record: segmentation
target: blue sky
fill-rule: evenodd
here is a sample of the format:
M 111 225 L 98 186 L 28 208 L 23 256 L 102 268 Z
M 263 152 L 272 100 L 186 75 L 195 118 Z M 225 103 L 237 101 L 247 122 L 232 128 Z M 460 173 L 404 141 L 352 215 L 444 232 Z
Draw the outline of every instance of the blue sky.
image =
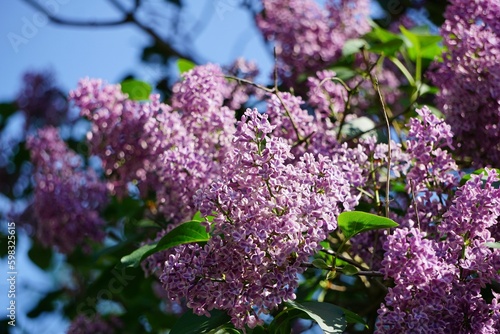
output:
M 75 87 L 78 79 L 86 76 L 102 78 L 110 82 L 118 82 L 125 74 L 133 72 L 145 80 L 157 78 L 159 69 L 140 63 L 140 53 L 142 48 L 149 43 L 149 37 L 131 25 L 108 28 L 85 28 L 62 26 L 49 23 L 35 10 L 20 0 L 10 0 L 0 12 L 0 90 L 0 101 L 11 100 L 21 87 L 21 76 L 27 70 L 41 70 L 50 69 L 54 71 L 58 82 L 63 89 L 69 90 Z M 270 68 L 271 62 L 261 37 L 257 34 L 250 15 L 236 6 L 237 0 L 214 0 L 207 3 L 195 0 L 185 1 L 188 9 L 182 19 L 190 31 L 201 17 L 208 17 L 208 22 L 201 32 L 193 32 L 196 52 L 207 61 L 228 64 L 239 56 L 255 60 L 266 69 Z M 84 19 L 88 18 L 93 20 L 119 18 L 116 9 L 110 6 L 107 1 L 97 0 L 42 0 L 42 4 L 53 3 L 56 15 L 66 18 Z M 155 3 L 162 0 L 149 0 Z

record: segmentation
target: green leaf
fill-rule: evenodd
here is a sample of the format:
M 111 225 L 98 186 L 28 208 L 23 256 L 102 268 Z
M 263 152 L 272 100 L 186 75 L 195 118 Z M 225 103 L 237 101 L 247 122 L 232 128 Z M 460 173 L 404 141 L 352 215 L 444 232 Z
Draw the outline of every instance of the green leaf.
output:
M 417 35 L 406 29 L 402 26 L 401 27 L 401 32 L 404 37 L 405 37 L 404 40 L 407 47 L 408 53 L 412 61 L 414 61 L 419 57 L 421 56 L 421 47 L 419 39 Z
M 152 91 L 152 87 L 148 83 L 137 80 L 129 79 L 122 82 L 121 85 L 122 92 L 128 94 L 129 99 L 137 101 L 148 100 L 150 95 Z
M 500 242 L 488 242 L 484 244 L 486 245 L 485 246 L 489 248 L 500 249 Z
M 148 256 L 156 252 L 157 243 L 155 243 L 151 244 L 145 245 L 137 249 L 130 254 L 125 256 L 121 258 L 121 263 L 120 267 L 136 267 Z
M 380 27 L 375 27 L 373 30 L 363 36 L 369 41 L 378 41 L 384 43 L 386 43 L 395 40 L 400 40 L 401 38 L 400 36 Z
M 201 222 L 197 221 L 191 221 L 182 224 L 175 228 L 161 239 L 158 243 L 157 247 L 158 251 L 168 249 L 174 247 L 178 245 L 190 243 L 205 242 L 209 240 L 209 235 L 206 230 L 205 226 L 201 225 Z
M 312 265 L 317 268 L 322 269 L 328 270 L 331 269 L 329 265 L 322 259 L 315 259 L 312 261 Z
M 442 37 L 438 35 L 434 35 L 425 30 L 417 29 L 408 30 L 401 26 L 401 32 L 403 36 L 408 49 L 408 53 L 411 59 L 411 60 L 415 61 L 417 57 L 419 57 L 431 60 L 442 53 L 443 49 L 440 43 L 442 41 Z
M 344 265 L 341 272 L 345 275 L 346 275 L 350 276 L 355 275 L 359 272 L 359 269 L 356 267 L 350 264 Z
M 367 46 L 367 42 L 365 40 L 361 39 L 350 39 L 345 42 L 342 51 L 343 56 L 346 56 L 354 54 L 360 51 L 363 47 Z
M 334 66 L 336 67 L 331 67 L 330 70 L 334 71 L 339 79 L 344 80 L 344 81 L 353 78 L 356 74 L 357 73 L 353 70 L 347 67 L 341 66 Z
M 142 246 L 130 254 L 121 258 L 121 263 L 120 267 L 136 267 L 146 258 L 152 254 L 161 251 L 183 244 L 204 242 L 208 241 L 210 236 L 206 231 L 206 227 L 202 225 L 200 221 L 189 221 L 178 226 L 171 231 L 159 240 L 158 242 Z
M 218 310 L 212 310 L 210 313 L 210 317 L 200 316 L 193 313 L 191 309 L 185 313 L 181 317 L 175 324 L 169 333 L 172 334 L 199 334 L 208 333 L 216 329 L 225 324 L 229 323 L 230 318 L 225 312 Z
M 187 72 L 192 69 L 197 65 L 191 61 L 186 59 L 181 58 L 177 60 L 177 66 L 180 73 L 181 74 Z
M 351 323 L 354 324 L 359 323 L 363 324 L 366 328 L 369 328 L 368 324 L 366 322 L 362 317 L 355 313 L 347 309 L 337 306 L 337 307 L 343 311 L 346 319 L 347 323 Z
M 205 221 L 205 217 L 209 222 L 212 222 L 214 218 L 214 216 L 208 216 L 204 217 L 201 213 L 200 211 L 199 211 L 195 213 L 192 219 L 194 221 L 201 221 L 199 222 Z
M 396 39 L 381 43 L 374 44 L 370 44 L 369 51 L 387 56 L 394 56 L 400 49 L 404 42 L 400 39 Z
M 342 212 L 338 218 L 338 224 L 344 235 L 347 240 L 358 234 L 365 231 L 390 228 L 398 226 L 398 224 L 391 219 L 368 213 L 359 211 Z
M 337 306 L 329 303 L 317 302 L 314 301 L 310 302 L 305 302 L 301 303 L 291 302 L 287 302 L 287 306 L 292 307 L 298 310 L 302 311 L 302 315 L 315 321 L 326 334 L 343 333 L 347 324 L 344 312 Z

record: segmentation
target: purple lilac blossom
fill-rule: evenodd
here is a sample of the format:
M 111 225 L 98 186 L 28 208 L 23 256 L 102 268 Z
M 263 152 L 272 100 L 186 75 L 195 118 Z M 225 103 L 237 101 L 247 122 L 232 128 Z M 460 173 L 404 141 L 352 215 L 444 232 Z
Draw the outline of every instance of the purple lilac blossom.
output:
M 149 101 L 143 102 L 129 100 L 126 94 L 121 92 L 119 85 L 105 85 L 99 80 L 82 80 L 76 90 L 71 93 L 71 97 L 83 115 L 91 121 L 91 128 L 88 137 L 91 154 L 97 155 L 101 159 L 106 176 L 110 179 L 108 185 L 113 192 L 121 196 L 126 196 L 129 182 L 136 183 L 143 195 L 152 190 L 156 193 L 157 206 L 167 221 L 178 223 L 190 218 L 195 212 L 192 198 L 197 189 L 209 183 L 220 170 L 220 162 L 230 144 L 234 127 L 234 112 L 222 104 L 231 91 L 219 66 L 209 65 L 199 66 L 183 74 L 183 80 L 174 85 L 172 101 L 173 108 L 160 102 L 158 95 L 151 95 Z
M 340 169 L 327 157 L 319 156 L 315 158 L 307 152 L 294 165 L 289 144 L 282 138 L 269 136 L 274 128 L 269 122 L 266 114 L 259 114 L 257 110 L 248 110 L 238 124 L 234 138 L 232 150 L 228 152 L 220 178 L 215 180 L 210 186 L 198 192 L 197 199 L 202 214 L 209 215 L 216 213 L 213 222 L 208 224 L 213 236 L 204 247 L 194 244 L 179 246 L 168 257 L 161 280 L 171 299 L 178 300 L 185 298 L 188 307 L 198 314 L 206 314 L 214 308 L 227 311 L 237 328 L 242 328 L 246 325 L 252 327 L 263 322 L 258 316 L 274 308 L 283 301 L 295 298 L 294 291 L 298 284 L 296 275 L 305 269 L 300 265 L 320 248 L 320 243 L 336 226 L 336 218 L 342 210 L 351 210 L 358 202 L 351 194 L 349 184 Z
M 478 1 L 453 0 L 447 8 L 444 15 L 446 20 L 440 29 L 446 51 L 443 55 L 443 62 L 435 64 L 434 72 L 428 73 L 432 81 L 440 90 L 437 99 L 437 104 L 446 116 L 446 121 L 450 124 L 455 135 L 455 144 L 458 152 L 464 159 L 470 159 L 473 166 L 500 165 L 500 19 L 500 0 Z
M 336 77 L 336 73 L 330 70 L 316 71 L 316 77 L 309 77 L 307 84 L 309 89 L 308 94 L 308 103 L 315 108 L 316 113 L 320 114 L 322 118 L 328 118 L 332 116 L 337 120 L 342 116 L 338 116 L 345 111 L 347 99 L 347 92 L 343 85 L 331 79 Z
M 26 118 L 26 127 L 33 125 L 37 126 L 46 125 L 58 126 L 67 120 L 68 108 L 68 103 L 63 93 L 54 86 L 54 76 L 50 73 L 43 73 L 29 72 L 23 75 L 23 89 L 17 94 L 16 103 L 18 107 L 24 114 Z
M 279 62 L 278 67 L 280 77 L 292 84 L 298 74 L 320 70 L 340 57 L 343 45 L 347 39 L 354 38 L 369 31 L 369 27 L 367 19 L 369 15 L 369 2 L 364 0 L 332 0 L 326 2 L 325 8 L 321 8 L 314 0 L 290 0 L 286 1 L 274 0 L 263 0 L 264 11 L 256 17 L 257 25 L 267 40 L 275 42 L 276 51 Z
M 422 120 L 415 118 L 410 119 L 407 146 L 407 152 L 414 162 L 407 174 L 407 182 L 406 186 L 408 194 L 415 197 L 408 209 L 404 221 L 403 226 L 414 226 L 419 222 L 421 229 L 430 233 L 434 231 L 442 215 L 448 208 L 451 202 L 451 195 L 458 185 L 460 176 L 453 172 L 459 169 L 447 149 L 453 149 L 453 136 L 450 125 L 433 115 L 427 107 L 415 110 Z M 417 203 L 418 213 L 418 219 L 416 213 L 414 201 Z
M 89 168 L 85 169 L 81 157 L 69 149 L 59 136 L 57 128 L 46 127 L 39 130 L 36 136 L 28 137 L 27 145 L 31 152 L 31 160 L 35 167 L 34 176 L 35 183 L 34 198 L 34 210 L 37 222 L 37 236 L 42 243 L 47 246 L 54 246 L 63 253 L 71 253 L 77 245 L 86 246 L 87 239 L 101 241 L 104 236 L 103 227 L 105 223 L 98 213 L 104 208 L 107 202 L 107 192 L 105 183 L 101 182 L 95 172 Z
M 202 150 L 209 158 L 220 162 L 228 149 L 231 145 L 232 134 L 234 133 L 234 111 L 223 105 L 226 98 L 229 98 L 232 92 L 233 87 L 229 85 L 225 78 L 221 68 L 218 65 L 208 64 L 202 66 L 198 66 L 191 70 L 183 74 L 182 80 L 174 85 L 173 89 L 172 104 L 173 109 L 178 111 L 181 115 L 181 120 L 188 133 L 192 134 L 197 139 L 196 149 Z
M 264 94 L 264 91 L 251 85 L 238 83 L 236 80 L 229 79 L 227 84 L 230 88 L 231 92 L 226 99 L 225 103 L 230 109 L 235 110 L 241 109 L 251 96 L 252 96 L 259 100 L 263 98 Z M 257 66 L 254 62 L 246 61 L 242 58 L 239 58 L 230 66 L 224 70 L 228 75 L 242 79 L 253 81 L 259 75 L 259 70 Z
M 493 297 L 490 303 L 483 297 L 481 289 L 491 289 L 486 285 L 500 279 L 500 253 L 498 249 L 488 247 L 485 243 L 495 241 L 490 232 L 500 223 L 500 190 L 493 186 L 500 180 L 496 171 L 486 169 L 486 175 L 475 175 L 457 190 L 450 206 L 443 216 L 443 220 L 437 227 L 437 235 L 432 235 L 414 228 L 397 228 L 392 235 L 388 237 L 384 247 L 386 251 L 382 272 L 389 278 L 393 278 L 395 286 L 390 289 L 380 310 L 376 333 L 498 333 L 500 326 L 499 295 L 492 291 Z
M 110 181 L 108 185 L 112 193 L 122 196 L 127 195 L 128 182 L 138 182 L 139 189 L 148 190 L 148 181 L 155 183 L 156 179 L 149 177 L 155 170 L 157 157 L 162 148 L 152 135 L 151 130 L 157 130 L 155 117 L 162 113 L 170 112 L 170 107 L 159 102 L 159 95 L 151 95 L 151 102 L 144 103 L 128 99 L 128 95 L 122 92 L 119 85 L 106 85 L 100 80 L 83 79 L 78 83 L 78 88 L 70 93 L 70 98 L 80 109 L 80 114 L 91 121 L 91 128 L 87 135 L 87 141 L 89 145 L 90 153 L 97 156 L 101 159 L 105 175 Z

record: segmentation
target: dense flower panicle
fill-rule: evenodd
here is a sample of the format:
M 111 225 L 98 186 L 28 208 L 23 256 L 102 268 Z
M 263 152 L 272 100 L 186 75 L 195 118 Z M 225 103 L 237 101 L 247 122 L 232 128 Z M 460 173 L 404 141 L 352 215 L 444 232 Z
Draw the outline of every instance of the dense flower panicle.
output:
M 304 138 L 311 137 L 314 133 L 318 132 L 317 123 L 312 115 L 309 114 L 308 111 L 301 108 L 304 103 L 301 97 L 297 97 L 289 93 L 278 93 L 280 97 L 274 94 L 273 94 L 269 100 L 266 114 L 269 115 L 271 125 L 275 128 L 273 131 L 273 135 L 285 139 L 292 147 Z M 295 146 L 292 150 L 292 154 L 299 156 L 303 154 L 304 150 L 302 146 Z
M 482 181 L 482 175 L 474 176 L 463 186 L 457 190 L 451 206 L 443 216 L 443 222 L 437 227 L 440 233 L 447 236 L 450 252 L 454 251 L 456 257 L 462 257 L 461 267 L 470 271 L 482 273 L 475 280 L 482 287 L 492 279 L 499 280 L 500 276 L 497 271 L 500 266 L 500 257 L 498 252 L 486 247 L 483 243 L 494 242 L 499 236 L 491 233 L 500 221 L 500 189 L 495 188 L 492 184 L 500 180 L 498 174 L 495 170 L 487 170 L 486 180 Z M 462 248 L 465 243 L 470 243 L 470 247 L 462 254 Z
M 18 107 L 24 114 L 26 118 L 26 126 L 28 127 L 33 124 L 38 126 L 43 125 L 49 125 L 56 126 L 61 124 L 65 121 L 67 121 L 68 105 L 66 98 L 54 85 L 54 79 L 52 73 L 45 73 L 27 72 L 23 78 L 23 89 L 17 94 L 16 103 Z
M 482 166 L 490 164 L 494 166 L 500 165 L 500 24 L 498 18 L 500 14 L 500 4 L 499 0 L 478 1 L 453 0 L 446 10 L 445 15 L 446 20 L 441 28 L 441 34 L 444 38 L 443 42 L 447 50 L 443 55 L 443 62 L 435 65 L 435 69 L 429 75 L 435 85 L 441 89 L 438 95 L 437 104 L 445 115 L 447 120 L 456 136 L 455 140 L 458 152 L 463 156 L 471 157 L 474 166 Z
M 426 106 L 421 109 L 417 109 L 417 113 L 422 119 L 413 118 L 410 120 L 407 144 L 407 152 L 414 162 L 407 175 L 408 182 L 407 191 L 414 199 L 407 211 L 405 219 L 409 225 L 420 223 L 420 227 L 429 232 L 435 230 L 436 224 L 451 202 L 450 196 L 459 183 L 459 177 L 454 171 L 458 170 L 456 163 L 446 149 L 453 148 L 452 140 L 453 134 L 449 125 L 435 116 Z
M 309 89 L 308 94 L 308 103 L 315 108 L 317 116 L 322 119 L 326 119 L 332 116 L 339 120 L 339 113 L 343 113 L 345 110 L 347 99 L 347 91 L 340 83 L 331 79 L 336 77 L 336 73 L 330 70 L 316 71 L 316 77 L 309 77 L 307 84 Z
M 197 148 L 203 150 L 205 154 L 209 154 L 214 159 L 220 162 L 226 153 L 227 148 L 231 146 L 231 139 L 234 132 L 234 111 L 223 105 L 224 101 L 231 96 L 234 87 L 228 84 L 221 69 L 218 65 L 209 64 L 201 66 L 198 66 L 182 75 L 183 79 L 173 86 L 172 106 L 175 110 L 179 111 L 181 115 L 181 120 L 189 133 L 193 134 L 197 141 Z
M 129 182 L 140 181 L 139 188 L 147 188 L 147 181 L 156 182 L 147 177 L 155 170 L 157 157 L 162 151 L 161 143 L 158 142 L 151 132 L 155 127 L 156 121 L 155 117 L 162 113 L 170 112 L 170 107 L 159 102 L 159 96 L 155 95 L 150 96 L 151 102 L 144 103 L 128 99 L 128 95 L 122 92 L 119 85 L 106 85 L 100 80 L 83 79 L 79 82 L 78 88 L 70 93 L 71 98 L 80 110 L 80 114 L 91 121 L 91 129 L 87 136 L 91 154 L 98 156 L 102 161 L 104 171 L 106 176 L 110 178 L 109 185 L 112 191 L 120 195 L 126 195 Z
M 106 319 L 103 318 L 99 315 L 94 315 L 93 317 L 89 317 L 82 315 L 78 315 L 72 322 L 66 333 L 69 334 L 87 334 L 91 333 L 96 334 L 104 334 L 121 333 L 123 329 L 123 324 L 119 318 L 112 316 Z
M 340 57 L 343 45 L 347 39 L 356 37 L 368 31 L 368 1 L 362 0 L 354 1 L 350 0 L 328 1 L 325 8 L 321 8 L 314 0 L 290 0 L 286 1 L 272 0 L 263 0 L 264 12 L 257 16 L 257 25 L 266 39 L 276 42 L 276 52 L 280 62 L 279 67 L 280 76 L 284 79 L 291 78 L 290 83 L 294 80 L 298 74 L 313 71 L 319 70 Z
M 303 271 L 301 264 L 320 247 L 319 243 L 336 227 L 336 218 L 341 211 L 352 209 L 358 200 L 350 194 L 349 184 L 338 167 L 333 164 L 329 158 L 320 156 L 316 159 L 306 152 L 294 165 L 289 145 L 281 138 L 268 136 L 274 128 L 267 119 L 267 115 L 248 110 L 236 130 L 233 149 L 227 156 L 221 177 L 204 190 L 198 192 L 197 199 L 201 212 L 205 215 L 216 214 L 210 228 L 214 236 L 205 246 L 189 245 L 180 247 L 168 257 L 161 280 L 172 299 L 186 298 L 187 305 L 200 315 L 214 308 L 226 310 L 237 327 L 254 326 L 261 321 L 257 314 L 274 308 L 283 301 L 295 298 L 294 290 L 297 286 L 297 274 Z
M 437 227 L 438 236 L 429 235 L 414 228 L 400 228 L 387 238 L 384 248 L 386 252 L 382 270 L 386 276 L 394 279 L 395 286 L 391 288 L 379 312 L 377 333 L 497 333 L 500 328 L 500 315 L 498 306 L 499 294 L 493 294 L 493 300 L 487 303 L 481 291 L 490 283 L 499 280 L 500 258 L 500 250 L 487 247 L 484 243 L 495 241 L 490 232 L 500 221 L 500 191 L 492 185 L 499 181 L 498 174 L 492 170 L 488 170 L 485 181 L 481 176 L 474 176 L 458 189 L 449 208 L 443 215 L 443 220 Z
M 159 102 L 159 95 L 151 95 L 148 102 L 131 101 L 118 85 L 105 85 L 99 80 L 82 80 L 76 90 L 71 93 L 71 98 L 80 109 L 82 115 L 91 121 L 91 129 L 88 135 L 90 151 L 101 159 L 105 173 L 110 180 L 108 185 L 113 192 L 122 196 L 127 194 L 129 182 L 136 182 L 143 195 L 155 190 L 158 210 L 163 213 L 167 221 L 178 223 L 192 216 L 195 211 L 192 198 L 197 189 L 209 183 L 220 170 L 219 164 L 229 146 L 234 127 L 234 113 L 223 105 L 225 96 L 219 91 L 228 89 L 219 67 L 213 65 L 199 66 L 184 74 L 184 80 L 174 86 L 173 104 L 179 111 L 173 111 L 171 107 Z
M 326 8 L 329 14 L 329 19 L 332 23 L 335 29 L 334 33 L 340 33 L 344 35 L 345 40 L 360 36 L 368 32 L 371 28 L 368 19 L 370 15 L 370 2 L 365 0 L 326 0 Z
M 107 204 L 107 192 L 105 184 L 101 182 L 93 170 L 84 168 L 81 157 L 69 149 L 59 136 L 57 129 L 52 127 L 47 127 L 38 131 L 37 135 L 28 138 L 28 147 L 31 151 L 31 160 L 35 167 L 34 177 L 35 181 L 34 200 L 34 210 L 38 223 L 37 236 L 44 245 L 57 247 L 62 253 L 70 253 L 77 246 L 83 244 L 88 239 L 100 242 L 105 235 L 102 229 L 104 222 L 98 213 Z

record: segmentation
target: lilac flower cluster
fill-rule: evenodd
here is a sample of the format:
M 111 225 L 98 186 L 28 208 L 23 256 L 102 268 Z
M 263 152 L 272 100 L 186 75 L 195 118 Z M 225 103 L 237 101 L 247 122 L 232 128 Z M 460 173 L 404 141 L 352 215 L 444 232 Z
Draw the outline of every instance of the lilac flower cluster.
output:
M 220 162 L 225 153 L 226 149 L 231 146 L 231 140 L 234 129 L 234 111 L 224 105 L 225 99 L 230 97 L 233 87 L 228 84 L 220 67 L 212 64 L 206 64 L 208 65 L 198 66 L 183 75 L 183 80 L 174 85 L 173 90 L 172 103 L 172 107 L 181 113 L 181 120 L 187 131 L 192 134 L 197 140 L 196 149 L 202 149 L 206 155 L 209 155 L 209 159 L 214 159 Z
M 297 286 L 297 274 L 305 269 L 300 265 L 320 248 L 319 242 L 336 228 L 336 218 L 341 211 L 352 209 L 357 203 L 357 197 L 351 195 L 349 184 L 342 172 L 328 157 L 320 156 L 316 159 L 307 152 L 294 164 L 289 144 L 282 138 L 269 136 L 274 128 L 268 121 L 268 116 L 260 114 L 255 110 L 248 110 L 238 124 L 233 143 L 233 147 L 226 157 L 221 176 L 205 189 L 198 191 L 197 200 L 203 215 L 216 215 L 209 227 L 213 236 L 205 246 L 193 244 L 178 247 L 168 257 L 161 280 L 170 297 L 176 300 L 185 298 L 188 307 L 198 314 L 206 314 L 214 308 L 227 311 L 237 328 L 242 328 L 246 325 L 252 327 L 262 322 L 258 315 L 274 308 L 283 301 L 295 298 L 294 291 Z
M 143 183 L 149 180 L 147 176 L 149 172 L 154 171 L 156 166 L 155 161 L 162 148 L 147 129 L 151 130 L 155 128 L 156 122 L 155 116 L 168 112 L 171 108 L 158 102 L 159 96 L 151 95 L 151 102 L 145 103 L 129 100 L 127 94 L 123 94 L 119 85 L 106 85 L 100 80 L 83 79 L 79 82 L 78 88 L 70 93 L 71 100 L 80 108 L 80 114 L 91 121 L 91 129 L 87 136 L 90 153 L 97 156 L 101 159 L 105 175 L 110 179 L 109 186 L 111 191 L 123 196 L 127 191 L 128 182 L 143 181 L 138 185 L 143 188 Z
M 474 166 L 491 165 L 496 166 L 500 165 L 500 26 L 500 5 L 499 1 L 476 1 L 452 0 L 444 15 L 446 20 L 441 28 L 441 33 L 447 50 L 443 55 L 443 62 L 436 64 L 435 71 L 429 74 L 435 85 L 440 88 L 437 101 L 438 105 L 445 115 L 447 120 L 456 136 L 457 152 L 465 158 L 471 159 Z
M 26 125 L 27 129 L 31 125 L 39 126 L 48 125 L 57 126 L 67 120 L 68 104 L 64 95 L 54 85 L 54 79 L 52 73 L 45 73 L 27 72 L 23 78 L 23 89 L 17 94 L 16 103 L 18 107 L 24 114 L 26 118 Z
M 82 115 L 91 121 L 91 129 L 88 135 L 89 151 L 101 159 L 105 173 L 110 181 L 108 185 L 112 192 L 122 196 L 127 194 L 129 182 L 135 182 L 144 195 L 151 190 L 156 193 L 157 206 L 167 220 L 178 223 L 194 215 L 193 195 L 197 189 L 209 183 L 213 177 L 219 173 L 219 164 L 231 144 L 230 140 L 234 131 L 234 112 L 223 104 L 231 89 L 218 66 L 211 64 L 197 67 L 183 74 L 183 79 L 173 87 L 172 107 L 159 102 L 159 95 L 151 95 L 148 102 L 131 101 L 121 90 L 119 85 L 105 85 L 99 80 L 82 80 L 77 89 L 70 94 L 71 98 L 80 109 Z
M 291 152 L 297 161 L 306 153 L 313 154 L 316 158 L 320 155 L 327 156 L 338 166 L 341 168 L 352 187 L 353 196 L 357 196 L 358 192 L 355 188 L 365 183 L 366 175 L 360 167 L 366 162 L 366 156 L 362 146 L 350 148 L 345 144 L 340 144 L 337 140 L 337 126 L 331 122 L 327 115 L 317 110 L 312 113 L 303 108 L 304 102 L 301 98 L 288 93 L 277 93 L 280 95 L 272 95 L 269 100 L 266 114 L 269 115 L 270 122 L 273 127 L 272 135 L 279 137 L 285 140 L 287 144 L 291 146 Z
M 38 221 L 37 236 L 44 245 L 57 247 L 60 252 L 71 253 L 77 245 L 82 245 L 88 239 L 100 241 L 105 237 L 102 229 L 104 222 L 98 212 L 107 204 L 107 192 L 105 184 L 101 182 L 95 172 L 91 168 L 85 169 L 81 159 L 77 154 L 69 149 L 59 136 L 57 128 L 47 127 L 38 131 L 37 135 L 28 138 L 27 145 L 31 152 L 31 160 L 35 167 L 34 177 L 35 181 L 34 200 L 34 210 Z
M 398 228 L 388 239 L 384 246 L 386 253 L 382 270 L 386 276 L 394 279 L 395 286 L 389 290 L 384 303 L 379 311 L 377 333 L 427 333 L 498 333 L 500 329 L 500 295 L 492 291 L 493 299 L 489 302 L 483 297 L 481 289 L 486 288 L 487 284 L 500 279 L 500 250 L 487 247 L 486 242 L 494 242 L 491 231 L 495 231 L 500 220 L 500 190 L 494 187 L 494 183 L 499 181 L 499 175 L 493 170 L 488 170 L 484 180 L 482 176 L 474 176 L 463 186 L 457 190 L 450 206 L 443 216 L 443 220 L 437 227 L 437 235 L 428 234 L 415 228 Z
M 327 1 L 325 8 L 321 8 L 314 0 L 290 0 L 286 1 L 272 0 L 263 0 L 264 11 L 256 17 L 257 24 L 266 39 L 275 42 L 276 52 L 279 59 L 279 65 L 280 77 L 284 79 L 290 78 L 290 83 L 297 78 L 297 74 L 320 70 L 340 57 L 343 45 L 347 39 L 356 37 L 368 31 L 369 27 L 367 19 L 369 14 L 369 2 L 365 0 L 333 0 Z
M 308 94 L 308 103 L 315 108 L 316 112 L 320 114 L 323 118 L 328 118 L 333 116 L 336 119 L 340 119 L 339 114 L 345 111 L 347 100 L 347 91 L 340 83 L 332 80 L 331 79 L 336 77 L 336 73 L 330 70 L 316 71 L 316 77 L 309 77 L 307 84 L 309 89 Z
M 406 185 L 407 191 L 414 199 L 407 211 L 404 225 L 413 226 L 418 222 L 423 230 L 429 232 L 435 229 L 437 224 L 450 203 L 452 194 L 459 182 L 458 175 L 452 173 L 459 169 L 447 149 L 453 148 L 453 136 L 450 125 L 434 116 L 426 106 L 421 109 L 416 109 L 417 113 L 422 119 L 413 118 L 410 120 L 407 144 L 407 152 L 414 161 L 407 175 L 407 180 L 411 180 L 411 184 Z
M 107 319 L 105 319 L 98 315 L 91 317 L 87 317 L 83 315 L 78 315 L 72 322 L 66 333 L 69 334 L 86 334 L 90 333 L 97 334 L 104 334 L 121 333 L 123 328 L 123 323 L 116 317 L 112 316 Z

